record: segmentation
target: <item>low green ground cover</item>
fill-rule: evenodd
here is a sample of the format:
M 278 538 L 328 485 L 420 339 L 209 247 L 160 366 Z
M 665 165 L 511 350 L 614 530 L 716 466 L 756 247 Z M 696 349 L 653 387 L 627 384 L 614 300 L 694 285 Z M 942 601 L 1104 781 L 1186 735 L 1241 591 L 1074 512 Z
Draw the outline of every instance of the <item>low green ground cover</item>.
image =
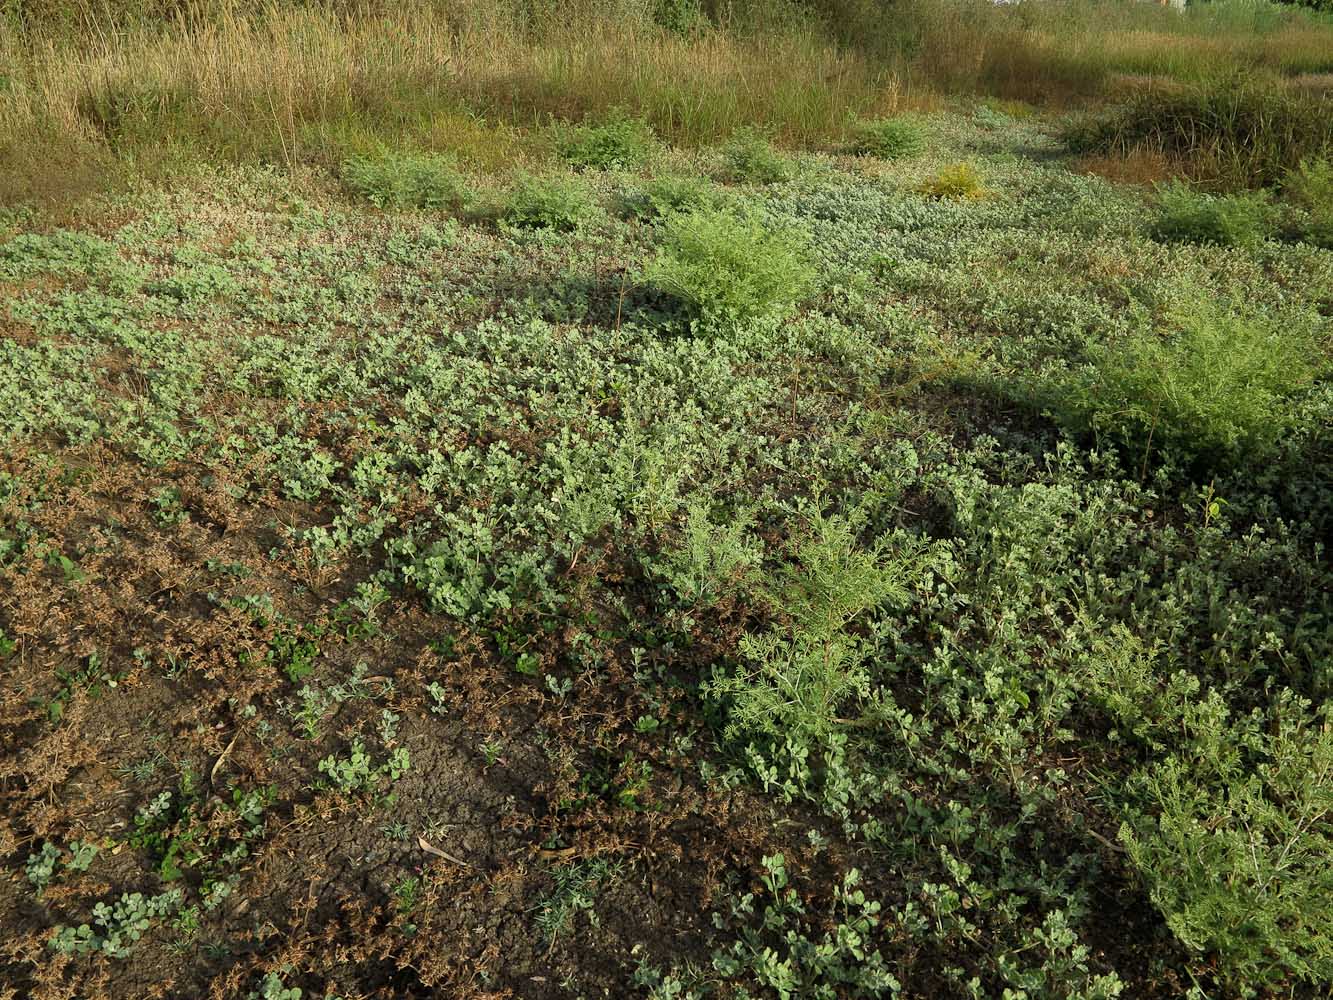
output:
M 1333 719 L 1331 341 L 1333 254 L 1295 231 L 1193 242 L 1162 231 L 1159 197 L 1071 172 L 1041 121 L 992 115 L 878 127 L 873 155 L 781 157 L 757 134 L 721 149 L 640 157 L 649 140 L 635 121 L 568 133 L 569 173 L 492 184 L 433 158 L 355 160 L 337 176 L 228 168 L 88 205 L 63 221 L 14 210 L 0 224 L 0 657 L 3 679 L 0 848 L 12 886 L 0 889 L 0 982 L 25 995 L 131 995 L 150 980 L 186 995 L 314 996 L 977 997 L 1039 998 L 1315 996 L 1333 977 Z

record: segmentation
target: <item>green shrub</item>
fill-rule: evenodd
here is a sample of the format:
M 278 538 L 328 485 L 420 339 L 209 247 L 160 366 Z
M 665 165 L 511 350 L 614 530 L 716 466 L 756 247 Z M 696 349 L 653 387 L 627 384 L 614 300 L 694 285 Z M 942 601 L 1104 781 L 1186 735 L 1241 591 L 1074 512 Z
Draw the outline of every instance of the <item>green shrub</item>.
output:
M 646 273 L 646 280 L 686 303 L 706 322 L 737 321 L 786 312 L 806 295 L 814 283 L 815 272 L 809 261 L 805 235 L 789 229 L 770 229 L 754 215 L 728 211 L 701 210 L 673 215 L 666 222 L 662 247 Z
M 501 218 L 510 225 L 522 228 L 542 228 L 566 231 L 576 229 L 592 217 L 596 208 L 586 187 L 572 179 L 538 178 L 521 174 L 503 209 Z
M 983 197 L 986 193 L 977 170 L 971 163 L 963 162 L 944 167 L 939 173 L 920 184 L 918 192 L 933 199 L 946 199 L 969 200 Z
M 467 200 L 466 182 L 451 161 L 440 156 L 411 154 L 385 154 L 377 157 L 356 157 L 343 161 L 341 175 L 344 184 L 349 190 L 380 208 L 460 209 Z
M 708 182 L 696 177 L 668 175 L 654 178 L 626 197 L 623 204 L 625 212 L 633 218 L 648 219 L 665 217 L 677 212 L 719 207 L 721 200 L 721 194 Z
M 854 152 L 861 155 L 869 155 L 888 160 L 905 158 L 917 155 L 925 149 L 926 135 L 920 123 L 902 116 L 859 122 L 854 131 Z
M 1158 218 L 1153 227 L 1153 235 L 1160 240 L 1231 246 L 1255 246 L 1272 233 L 1272 213 L 1266 197 L 1261 193 L 1248 193 L 1225 196 L 1200 192 L 1179 181 L 1172 181 L 1158 189 Z
M 654 22 L 665 30 L 679 34 L 685 34 L 708 23 L 702 7 L 701 0 L 654 0 L 652 13 Z
M 1230 721 L 1223 701 L 1214 695 L 1186 708 L 1187 747 L 1141 775 L 1150 812 L 1123 825 L 1120 835 L 1152 898 L 1179 940 L 1194 951 L 1216 954 L 1224 975 L 1246 996 L 1263 987 L 1287 993 L 1292 978 L 1326 984 L 1333 981 L 1333 826 L 1333 728 L 1328 717 L 1312 717 L 1290 698 L 1279 702 L 1270 721 L 1254 717 Z
M 744 635 L 739 646 L 748 668 L 742 672 L 718 674 L 707 686 L 710 694 L 729 703 L 728 738 L 761 737 L 807 747 L 819 746 L 837 726 L 840 710 L 848 699 L 869 685 L 864 644 L 849 626 L 880 602 L 902 602 L 907 598 L 910 567 L 906 560 L 891 558 L 884 550 L 862 548 L 846 518 L 816 517 L 809 536 L 798 545 L 793 563 L 780 570 L 763 596 L 782 624 L 767 633 Z
M 738 587 L 762 560 L 762 546 L 753 536 L 748 516 L 733 515 L 719 524 L 705 505 L 695 502 L 688 507 L 680 541 L 676 545 L 664 547 L 661 555 L 652 561 L 652 571 L 685 604 L 705 604 Z
M 726 176 L 735 181 L 760 184 L 776 183 L 790 179 L 795 174 L 791 162 L 774 148 L 769 139 L 756 129 L 745 128 L 737 131 L 723 148 L 722 152 Z
M 1283 188 L 1290 200 L 1304 210 L 1307 216 L 1299 226 L 1301 238 L 1315 245 L 1333 250 L 1333 159 L 1302 161 L 1297 168 L 1290 172 L 1284 182 Z
M 1201 302 L 1175 317 L 1176 332 L 1166 339 L 1149 330 L 1092 351 L 1090 364 L 1059 405 L 1067 424 L 1107 435 L 1136 449 L 1171 448 L 1187 458 L 1261 456 L 1281 436 L 1288 421 L 1286 399 L 1310 384 L 1316 370 L 1316 346 L 1312 336 L 1298 327 L 1238 315 Z
M 631 118 L 618 111 L 601 124 L 577 126 L 569 130 L 559 142 L 559 152 L 566 161 L 577 168 L 603 169 L 634 166 L 646 160 L 654 147 L 654 135 L 649 125 L 641 119 Z

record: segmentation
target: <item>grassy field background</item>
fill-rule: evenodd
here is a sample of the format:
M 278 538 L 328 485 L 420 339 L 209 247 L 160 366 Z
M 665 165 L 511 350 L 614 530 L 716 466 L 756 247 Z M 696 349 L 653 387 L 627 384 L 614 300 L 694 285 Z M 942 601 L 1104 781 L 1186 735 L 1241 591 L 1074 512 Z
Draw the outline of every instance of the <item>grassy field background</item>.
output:
M 1327 17 L 1264 5 L 1206 5 L 1180 14 L 1144 4 L 612 4 L 206 5 L 10 3 L 0 51 L 0 880 L 0 998 L 752 998 L 1312 998 L 1333 982 L 1333 567 L 1333 177 Z
M 58 200 L 203 160 L 328 165 L 382 143 L 455 152 L 491 170 L 545 154 L 533 126 L 604 115 L 617 108 L 642 117 L 668 142 L 694 146 L 723 139 L 745 125 L 769 130 L 786 143 L 811 148 L 846 138 L 855 116 L 940 107 L 951 98 L 981 96 L 1061 109 L 1079 109 L 1135 93 L 1192 84 L 1227 93 L 1244 81 L 1249 89 L 1317 103 L 1333 82 L 1333 25 L 1325 15 L 1263 3 L 1206 3 L 1178 12 L 1148 4 L 1082 1 L 999 6 L 980 0 L 864 0 L 825 4 L 619 0 L 363 3 L 10 2 L 0 41 L 0 198 Z

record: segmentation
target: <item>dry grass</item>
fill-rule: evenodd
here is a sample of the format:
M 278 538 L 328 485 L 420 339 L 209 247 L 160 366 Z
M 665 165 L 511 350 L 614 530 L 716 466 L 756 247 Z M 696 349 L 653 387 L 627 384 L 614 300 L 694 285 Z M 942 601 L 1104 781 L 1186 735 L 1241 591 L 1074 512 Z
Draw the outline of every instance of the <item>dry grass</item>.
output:
M 666 140 L 687 145 L 716 140 L 746 125 L 761 125 L 795 144 L 807 144 L 843 134 L 852 113 L 888 112 L 905 105 L 910 97 L 894 75 L 875 68 L 859 56 L 807 32 L 759 40 L 717 32 L 694 38 L 674 37 L 627 24 L 607 33 L 572 33 L 533 45 L 490 46 L 485 56 L 465 65 L 459 87 L 469 102 L 514 120 L 545 115 L 574 118 L 624 105 L 643 115 Z
M 71 147 L 133 160 L 138 172 L 179 155 L 294 162 L 334 162 L 344 154 L 388 141 L 453 151 L 482 168 L 500 168 L 541 151 L 532 129 L 554 118 L 594 117 L 623 105 L 644 116 L 667 141 L 685 145 L 716 141 L 745 123 L 769 126 L 791 144 L 808 144 L 839 137 L 853 114 L 892 111 L 907 102 L 905 91 L 891 74 L 808 30 L 760 39 L 716 31 L 695 39 L 669 35 L 638 19 L 593 24 L 575 18 L 544 29 L 539 37 L 507 18 L 465 15 L 432 5 L 342 16 L 326 8 L 273 4 L 254 14 L 227 8 L 208 17 L 145 24 L 112 34 L 87 30 L 33 37 L 11 32 L 0 41 L 0 64 L 17 68 L 0 100 L 0 154 L 10 187 L 41 194 L 45 148 L 55 136 Z
M 1074 169 L 1082 173 L 1100 176 L 1117 183 L 1151 187 L 1173 178 L 1189 174 L 1188 163 L 1169 157 L 1159 151 L 1147 150 L 1134 150 L 1124 155 L 1097 154 L 1080 157 L 1074 162 Z
M 1117 157 L 1160 157 L 1182 163 L 1182 173 L 1224 188 L 1260 187 L 1274 184 L 1301 161 L 1321 159 L 1333 153 L 1333 105 L 1327 98 L 1294 88 L 1284 80 L 1258 75 L 1240 75 L 1185 84 L 1157 78 L 1127 93 L 1119 106 L 1072 123 L 1065 132 L 1070 147 L 1081 153 Z
M 1241 14 L 1221 3 L 1182 15 L 1150 5 L 1088 0 L 996 7 L 985 0 L 904 0 L 889 18 L 869 0 L 826 0 L 828 18 L 772 22 L 773 6 L 735 0 L 724 26 L 682 37 L 654 25 L 650 0 L 420 0 L 411 2 L 252 0 L 33 0 L 25 23 L 0 18 L 0 199 L 60 198 L 130 173 L 139 176 L 201 159 L 326 164 L 386 143 L 452 152 L 485 171 L 543 158 L 547 144 L 540 129 L 553 118 L 599 117 L 618 105 L 647 119 L 666 141 L 684 146 L 715 142 L 743 126 L 758 125 L 792 146 L 841 142 L 853 118 L 939 105 L 942 95 L 965 94 L 1064 107 L 1112 95 L 1126 74 L 1190 81 L 1227 67 L 1259 67 L 1317 91 L 1333 73 L 1333 25 L 1294 13 Z
M 996 6 L 988 0 L 908 0 L 894 6 L 898 16 L 887 18 L 873 5 L 860 7 L 859 19 L 846 14 L 840 33 L 851 43 L 868 46 L 896 64 L 916 82 L 948 93 L 981 94 L 1059 105 L 1102 96 L 1109 81 L 1122 74 L 1162 75 L 1177 80 L 1193 80 L 1243 68 L 1287 76 L 1333 72 L 1333 24 L 1293 9 L 1222 2 L 1196 5 L 1181 13 L 1149 3 L 1127 3 L 1122 0 L 1047 0 L 1041 3 Z

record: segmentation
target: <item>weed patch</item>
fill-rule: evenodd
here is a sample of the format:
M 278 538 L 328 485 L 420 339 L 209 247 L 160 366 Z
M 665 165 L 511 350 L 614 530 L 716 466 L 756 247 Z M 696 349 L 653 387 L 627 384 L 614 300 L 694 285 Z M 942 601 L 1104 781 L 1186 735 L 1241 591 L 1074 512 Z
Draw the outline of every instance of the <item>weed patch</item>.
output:
M 815 273 L 808 261 L 805 242 L 798 232 L 770 228 L 755 216 L 723 211 L 698 211 L 673 216 L 665 222 L 661 250 L 646 272 L 645 279 L 685 303 L 701 319 L 709 323 L 748 320 L 782 313 L 792 308 L 814 285 Z
M 395 747 L 383 762 L 375 764 L 362 741 L 358 739 L 353 741 L 346 756 L 329 755 L 318 763 L 319 772 L 326 775 L 332 787 L 344 794 L 375 790 L 385 778 L 390 782 L 397 781 L 410 769 L 410 754 L 406 747 Z
M 559 151 L 563 159 L 575 168 L 603 169 L 635 166 L 646 160 L 654 148 L 654 137 L 651 129 L 645 121 L 629 117 L 620 111 L 602 123 L 581 125 L 569 129 L 559 142 Z
M 0 885 L 0 994 L 137 995 L 148 977 L 162 994 L 351 997 L 382 991 L 467 996 L 838 997 L 894 995 L 1162 1000 L 1316 993 L 1329 978 L 1327 700 L 1333 692 L 1333 584 L 1324 549 L 1333 527 L 1332 387 L 1327 379 L 1333 254 L 1295 239 L 1210 243 L 1152 238 L 1157 207 L 1139 191 L 1070 172 L 1044 115 L 1010 105 L 931 117 L 929 162 L 810 156 L 791 183 L 716 185 L 716 152 L 663 151 L 671 173 L 557 169 L 506 209 L 399 206 L 394 177 L 356 197 L 320 179 L 349 150 L 456 150 L 476 167 L 550 169 L 551 119 L 604 123 L 614 100 L 668 141 L 712 144 L 749 122 L 789 147 L 847 141 L 849 112 L 875 122 L 922 97 L 922 77 L 882 72 L 862 91 L 872 38 L 824 49 L 847 4 L 816 28 L 770 4 L 673 33 L 636 0 L 451 9 L 451 34 L 430 7 L 340 14 L 283 5 L 222 23 L 191 13 L 188 79 L 167 61 L 180 27 L 108 35 L 39 79 L 125 80 L 173 99 L 126 104 L 110 156 L 126 161 L 161 127 L 228 154 L 171 181 L 147 172 L 121 195 L 64 212 L 0 212 Z M 1064 19 L 1152 27 L 1147 63 L 1233 11 L 939 6 L 921 46 L 1003 31 L 955 81 L 1005 78 L 1018 94 L 1103 73 L 1113 58 L 1049 35 L 1055 66 L 1001 58 Z M 1307 158 L 1271 206 L 1285 237 L 1316 216 L 1324 168 Z M 962 156 L 1002 198 L 921 197 L 920 177 Z M 273 104 L 247 104 L 245 74 L 264 62 Z M 912 34 L 917 0 L 874 30 Z M 144 64 L 115 63 L 129 36 L 143 46 Z M 1126 31 L 1098 42 L 1126 59 Z
M 1283 191 L 1306 215 L 1295 224 L 1300 238 L 1327 249 L 1333 249 L 1333 158 L 1310 161 L 1302 161 L 1284 180 Z
M 973 164 L 964 162 L 946 167 L 933 176 L 924 181 L 918 188 L 919 193 L 929 198 L 940 200 L 969 200 L 983 198 L 986 193 L 979 172 Z
M 739 130 L 721 150 L 725 175 L 729 180 L 762 185 L 778 183 L 789 179 L 795 174 L 791 161 L 775 149 L 769 139 L 761 132 L 751 128 Z
M 571 231 L 588 222 L 595 213 L 595 206 L 589 193 L 585 187 L 573 180 L 522 176 L 511 192 L 502 211 L 501 218 L 510 225 L 520 228 Z
M 1284 434 L 1289 397 L 1309 387 L 1316 371 L 1316 351 L 1307 333 L 1260 318 L 1247 318 L 1201 303 L 1184 307 L 1176 314 L 1174 330 L 1167 338 L 1148 330 L 1095 351 L 1091 369 L 1070 388 L 1068 397 L 1061 405 L 1067 423 L 1111 436 L 1140 453 L 1154 447 L 1192 458 L 1201 457 L 1232 461 L 1261 459 Z
M 859 122 L 854 129 L 853 151 L 858 154 L 889 160 L 903 159 L 915 156 L 924 151 L 926 144 L 926 131 L 919 122 L 909 118 L 896 117 Z
M 72 927 L 57 926 L 49 942 L 50 950 L 63 955 L 83 955 L 99 953 L 109 958 L 122 960 L 129 957 L 144 934 L 179 908 L 182 898 L 181 890 L 174 889 L 148 898 L 140 893 L 126 893 L 113 903 L 99 902 L 93 909 L 91 922 Z
M 754 737 L 803 747 L 820 746 L 837 727 L 848 696 L 867 687 L 863 650 L 850 628 L 860 615 L 886 601 L 906 599 L 907 562 L 886 559 L 883 553 L 858 549 L 850 527 L 844 520 L 819 517 L 810 526 L 810 537 L 798 548 L 793 561 L 764 596 L 784 625 L 765 635 L 747 636 L 740 649 L 745 667 L 739 672 L 714 678 L 708 693 L 729 703 L 727 733 L 733 738 Z
M 341 172 L 343 182 L 349 190 L 380 208 L 444 210 L 461 210 L 468 200 L 466 183 L 454 165 L 446 159 L 436 156 L 417 154 L 386 154 L 378 157 L 355 158 L 344 161 Z
M 1157 194 L 1159 216 L 1153 227 L 1153 235 L 1165 241 L 1183 241 L 1224 246 L 1254 246 L 1269 236 L 1273 228 L 1273 213 L 1265 195 L 1261 193 L 1218 195 L 1199 192 L 1183 182 L 1175 181 L 1161 187 Z
M 707 181 L 697 177 L 668 175 L 651 179 L 637 190 L 627 195 L 624 200 L 624 211 L 632 217 L 643 220 L 662 219 L 676 212 L 701 210 L 721 207 L 722 195 Z
M 1333 973 L 1333 925 L 1324 902 L 1333 892 L 1333 876 L 1325 862 L 1331 848 L 1326 819 L 1333 806 L 1333 740 L 1326 720 L 1289 701 L 1277 707 L 1269 735 L 1260 732 L 1258 719 L 1230 719 L 1218 698 L 1183 708 L 1188 746 L 1140 776 L 1144 795 L 1152 810 L 1122 827 L 1121 836 L 1153 899 L 1177 937 L 1192 950 L 1219 955 L 1229 980 L 1239 989 L 1290 982 L 1292 977 L 1310 983 L 1327 982 Z

